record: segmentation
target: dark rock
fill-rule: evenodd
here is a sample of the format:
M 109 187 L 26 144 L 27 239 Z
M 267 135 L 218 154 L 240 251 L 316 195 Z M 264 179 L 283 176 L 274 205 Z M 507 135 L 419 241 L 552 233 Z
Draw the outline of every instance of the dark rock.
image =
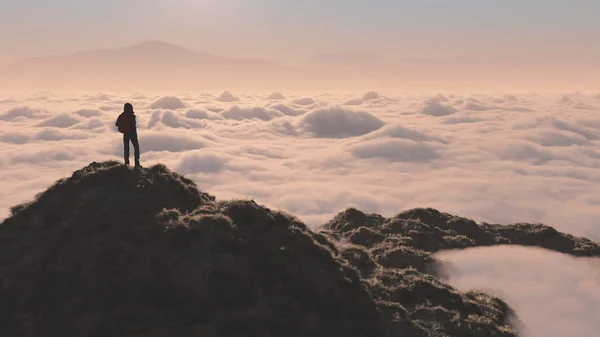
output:
M 324 226 L 325 229 L 329 229 L 334 230 L 338 232 L 344 233 L 356 229 L 360 227 L 372 227 L 379 226 L 383 223 L 384 219 L 382 216 L 374 214 L 366 214 L 360 211 L 353 208 L 350 208 L 345 211 L 340 213 L 333 219 Z
M 382 315 L 382 319 L 385 333 L 388 336 L 400 336 L 423 337 L 428 337 L 429 335 L 426 330 L 413 322 L 408 316 L 405 308 L 394 302 L 378 300 L 377 304 Z
M 346 235 L 351 243 L 367 247 L 372 247 L 377 244 L 381 242 L 385 239 L 385 236 L 372 229 L 364 227 L 360 227 L 351 231 Z
M 14 215 L 0 224 L 0 322 L 1 336 L 220 336 L 383 336 L 383 327 L 379 310 L 357 273 L 337 252 L 336 247 L 323 236 L 313 233 L 301 222 L 285 214 L 264 208 L 252 201 L 216 201 L 214 197 L 198 191 L 193 183 L 160 165 L 136 171 L 113 162 L 92 164 L 61 180 L 30 203 L 15 209 Z
M 452 266 L 434 259 L 432 254 L 445 249 L 462 249 L 472 247 L 509 244 L 541 247 L 577 256 L 600 256 L 600 245 L 590 240 L 561 233 L 548 226 L 532 224 L 517 224 L 505 226 L 481 223 L 428 208 L 419 208 L 400 213 L 390 218 L 384 219 L 376 215 L 367 215 L 355 210 L 347 211 L 337 216 L 326 225 L 328 237 L 344 247 L 346 240 L 360 245 L 353 248 L 352 253 L 343 256 L 359 270 L 365 269 L 365 261 L 358 257 L 371 256 L 377 265 L 369 265 L 369 272 L 362 273 L 368 288 L 382 312 L 388 313 L 395 304 L 402 307 L 412 325 L 425 330 L 432 336 L 516 336 L 515 328 L 521 328 L 511 308 L 501 299 L 482 293 L 462 293 L 442 283 Z
M 362 249 L 355 247 L 342 247 L 341 252 L 342 256 L 353 266 L 358 270 L 363 277 L 368 277 L 374 273 L 377 267 L 377 264 L 372 257 L 368 252 Z
M 378 263 L 387 268 L 396 268 L 400 269 L 412 267 L 417 269 L 423 272 L 427 264 L 433 262 L 433 258 L 427 253 L 423 251 L 409 247 L 401 246 L 387 251 L 377 256 Z
M 448 214 L 442 213 L 437 210 L 430 208 L 416 208 L 400 213 L 394 217 L 397 219 L 412 220 L 418 220 L 423 223 L 432 226 L 437 227 L 444 230 L 449 228 L 447 224 L 449 216 Z

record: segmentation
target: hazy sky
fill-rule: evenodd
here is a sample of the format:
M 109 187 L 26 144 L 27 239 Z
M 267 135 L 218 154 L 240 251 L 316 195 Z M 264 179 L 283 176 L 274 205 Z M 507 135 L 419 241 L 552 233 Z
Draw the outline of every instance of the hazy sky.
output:
M 586 61 L 600 57 L 600 0 L 424 0 L 418 1 L 404 0 L 110 0 L 1 0 L 0 5 L 0 63 L 22 57 L 71 52 L 79 50 L 124 46 L 150 39 L 162 40 L 203 51 L 230 56 L 255 56 L 284 61 L 299 61 L 319 52 L 372 52 L 390 57 L 519 57 Z

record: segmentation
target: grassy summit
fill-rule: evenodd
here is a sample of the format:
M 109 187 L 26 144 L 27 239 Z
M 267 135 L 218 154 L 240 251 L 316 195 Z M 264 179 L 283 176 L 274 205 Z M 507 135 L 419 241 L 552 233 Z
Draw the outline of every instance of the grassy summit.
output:
M 161 165 L 138 171 L 129 169 L 116 162 L 93 163 L 58 182 L 29 203 L 13 207 L 13 215 L 0 224 L 0 330 L 2 336 L 222 336 L 280 336 L 367 337 L 416 336 L 516 336 L 511 324 L 512 310 L 501 299 L 478 292 L 462 293 L 443 283 L 431 253 L 443 249 L 499 244 L 535 245 L 577 255 L 600 256 L 598 243 L 558 233 L 550 227 L 524 224 L 509 226 L 481 224 L 428 209 L 411 210 L 388 219 L 351 209 L 341 213 L 320 232 L 312 231 L 292 216 L 265 208 L 249 200 L 220 201 L 198 190 L 193 182 Z

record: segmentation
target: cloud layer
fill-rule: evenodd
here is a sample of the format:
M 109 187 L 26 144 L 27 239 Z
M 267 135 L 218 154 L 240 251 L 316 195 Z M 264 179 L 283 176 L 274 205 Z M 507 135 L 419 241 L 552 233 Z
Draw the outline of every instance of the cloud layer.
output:
M 142 93 L 126 94 L 104 93 L 88 95 L 45 93 L 16 94 L 0 99 L 0 151 L 2 155 L 0 179 L 5 187 L 0 193 L 0 207 L 6 215 L 9 207 L 32 197 L 49 183 L 92 161 L 122 158 L 123 142 L 113 123 L 125 102 L 133 103 L 137 115 L 143 164 L 160 162 L 185 171 L 204 189 L 221 197 L 250 197 L 271 207 L 290 211 L 311 225 L 320 225 L 347 206 L 389 215 L 411 207 L 433 207 L 481 221 L 504 223 L 522 221 L 546 223 L 567 232 L 600 239 L 597 220 L 600 216 L 600 123 L 597 119 L 600 102 L 594 95 L 572 94 L 529 94 L 467 95 L 431 93 L 427 95 L 383 93 L 236 93 L 224 92 L 207 93 Z M 354 100 L 356 105 L 344 105 Z
M 41 93 L 0 97 L 0 216 L 7 216 L 9 207 L 31 199 L 58 179 L 93 161 L 111 159 L 122 160 L 123 142 L 113 123 L 125 102 L 133 102 L 137 117 L 143 166 L 161 162 L 193 179 L 200 189 L 222 198 L 251 198 L 270 207 L 289 211 L 313 227 L 323 224 L 348 206 L 389 216 L 412 207 L 432 207 L 476 220 L 494 223 L 541 222 L 573 234 L 600 240 L 600 121 L 600 102 L 595 95 L 571 94 L 480 95 L 365 93 L 331 94 L 323 93 L 249 94 L 224 92 L 155 95 L 149 93 L 85 95 Z M 538 250 L 512 248 L 440 253 L 455 265 L 450 282 L 463 289 L 484 287 L 501 293 L 517 311 L 528 328 L 526 336 L 595 336 L 600 309 L 597 278 L 600 272 L 586 261 Z
M 343 138 L 363 135 L 379 129 L 385 125 L 385 122 L 372 114 L 362 111 L 353 111 L 338 107 L 324 108 L 315 110 L 305 115 L 302 120 L 301 124 L 307 131 L 312 132 L 316 137 L 331 138 Z
M 523 337 L 560 337 L 567 336 L 596 337 L 600 328 L 600 263 L 600 258 L 577 258 L 536 248 L 514 247 L 492 247 L 438 253 L 438 258 L 448 262 L 452 268 L 447 269 L 450 284 L 462 290 L 483 290 L 501 296 L 514 308 L 524 325 L 522 333 Z

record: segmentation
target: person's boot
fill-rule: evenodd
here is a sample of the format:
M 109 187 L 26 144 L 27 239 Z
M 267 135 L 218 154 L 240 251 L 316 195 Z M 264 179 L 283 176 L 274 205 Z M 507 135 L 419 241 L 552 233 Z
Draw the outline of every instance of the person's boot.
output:
M 142 167 L 138 161 L 137 163 L 136 163 L 134 168 L 137 169 L 142 169 Z

